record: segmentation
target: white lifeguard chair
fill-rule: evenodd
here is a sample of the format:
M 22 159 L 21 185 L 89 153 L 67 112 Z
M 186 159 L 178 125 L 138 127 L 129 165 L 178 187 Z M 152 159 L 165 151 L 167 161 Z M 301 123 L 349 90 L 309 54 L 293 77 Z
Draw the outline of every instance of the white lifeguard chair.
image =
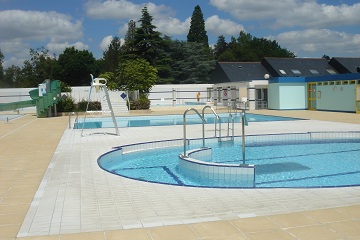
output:
M 88 99 L 86 110 L 83 124 L 82 129 L 81 135 L 83 136 L 83 131 L 86 119 L 87 111 L 88 113 L 88 108 L 92 91 L 93 88 L 95 87 L 96 92 L 99 93 L 102 88 L 104 91 L 112 118 L 116 132 L 116 135 L 119 136 L 121 136 L 120 135 L 117 123 L 115 117 L 114 113 L 109 96 L 109 95 L 106 84 L 107 84 L 107 80 L 104 78 L 94 78 L 92 74 L 90 74 L 92 80 L 90 89 Z

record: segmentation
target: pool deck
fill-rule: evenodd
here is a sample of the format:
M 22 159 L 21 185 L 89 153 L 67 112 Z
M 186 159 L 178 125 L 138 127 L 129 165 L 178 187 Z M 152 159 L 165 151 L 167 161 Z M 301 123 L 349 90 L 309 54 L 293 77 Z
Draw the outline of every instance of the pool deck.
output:
M 360 239 L 360 187 L 310 189 L 215 189 L 172 186 L 135 181 L 110 174 L 100 169 L 96 161 L 98 156 L 116 146 L 133 143 L 166 139 L 183 138 L 183 126 L 173 126 L 138 128 L 120 128 L 120 136 L 115 136 L 115 129 L 85 129 L 81 137 L 81 130 L 68 129 L 69 116 L 39 119 L 30 113 L 22 117 L 6 122 L 0 120 L 0 239 L 105 239 L 146 239 L 153 240 L 186 239 L 331 239 Z M 307 120 L 282 122 L 250 123 L 246 128 L 246 134 L 282 133 L 316 131 L 360 131 L 360 114 L 311 111 L 282 111 L 263 110 L 252 112 L 261 114 L 302 118 Z M 156 108 L 146 114 L 183 114 L 186 108 L 177 107 Z M 197 125 L 190 125 L 188 129 L 188 137 L 201 137 L 201 128 Z M 241 127 L 237 126 L 234 134 L 241 135 Z M 141 114 L 132 111 L 132 115 Z

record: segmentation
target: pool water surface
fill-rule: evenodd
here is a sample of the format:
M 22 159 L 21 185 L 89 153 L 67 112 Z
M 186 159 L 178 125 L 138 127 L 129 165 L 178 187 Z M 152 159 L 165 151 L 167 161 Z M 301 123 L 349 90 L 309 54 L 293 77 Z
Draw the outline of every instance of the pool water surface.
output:
M 164 115 L 160 116 L 149 116 L 127 117 L 116 117 L 117 124 L 119 128 L 130 127 L 137 127 L 158 126 L 179 125 L 183 125 L 183 115 Z M 85 128 L 83 129 L 100 128 L 113 128 L 114 126 L 111 118 L 87 118 L 84 124 L 84 119 L 79 119 L 77 123 L 74 124 L 74 129 L 78 129 Z M 267 115 L 253 114 L 246 114 L 246 120 L 249 122 L 258 122 L 279 121 L 283 121 L 304 120 L 304 119 L 285 117 L 271 116 Z M 202 120 L 196 115 L 190 114 L 186 116 L 186 120 L 187 124 L 201 124 Z M 215 122 L 215 116 L 211 114 L 205 114 L 205 120 L 207 124 Z M 229 118 L 229 114 L 219 114 L 221 123 L 228 122 Z M 238 114 L 233 114 L 234 122 L 241 122 L 241 113 L 236 113 Z
M 360 139 L 353 140 L 313 141 L 311 142 L 305 141 L 300 144 L 297 142 L 285 141 L 274 143 L 261 142 L 261 144 L 255 143 L 248 143 L 246 147 L 246 164 L 255 164 L 255 187 L 260 188 L 289 187 L 328 187 L 351 186 L 360 185 Z M 98 159 L 99 166 L 108 172 L 129 178 L 143 181 L 175 185 L 205 187 L 219 187 L 230 188 L 235 186 L 228 185 L 223 186 L 221 182 L 203 182 L 199 179 L 190 178 L 184 175 L 178 166 L 178 156 L 183 150 L 183 146 L 179 146 L 126 153 L 127 154 L 105 154 Z M 242 163 L 242 152 L 241 145 L 236 142 L 220 143 L 207 144 L 212 150 L 212 161 L 217 163 L 230 164 Z

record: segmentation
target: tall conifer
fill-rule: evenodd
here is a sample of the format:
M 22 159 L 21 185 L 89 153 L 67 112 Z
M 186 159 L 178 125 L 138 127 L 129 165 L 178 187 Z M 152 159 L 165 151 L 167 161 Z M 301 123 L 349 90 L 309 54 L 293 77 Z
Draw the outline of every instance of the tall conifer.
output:
M 187 36 L 187 41 L 189 42 L 193 42 L 200 43 L 207 47 L 208 47 L 208 39 L 207 32 L 205 29 L 205 22 L 204 20 L 202 11 L 199 5 L 197 5 L 194 9 L 191 19 L 190 27 L 189 32 Z

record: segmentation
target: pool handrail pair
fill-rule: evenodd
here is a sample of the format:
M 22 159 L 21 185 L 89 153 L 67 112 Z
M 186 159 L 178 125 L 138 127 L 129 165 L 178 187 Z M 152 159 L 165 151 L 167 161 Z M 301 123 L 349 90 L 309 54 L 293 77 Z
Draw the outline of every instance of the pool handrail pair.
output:
M 222 138 L 221 131 L 221 122 L 220 117 L 215 111 L 212 107 L 207 105 L 202 110 L 202 116 L 199 112 L 199 111 L 194 108 L 189 108 L 184 112 L 183 117 L 183 124 L 184 144 L 184 157 L 188 157 L 186 151 L 186 125 L 186 115 L 189 111 L 193 111 L 201 118 L 202 122 L 202 133 L 203 143 L 203 147 L 205 147 L 205 111 L 207 108 L 211 108 L 210 109 L 215 116 L 215 137 L 217 137 L 217 131 L 219 131 L 219 141 L 221 141 L 221 136 Z M 228 123 L 228 137 L 229 135 L 229 123 L 230 117 L 232 120 L 232 141 L 234 138 L 234 119 L 231 113 L 229 114 Z M 217 123 L 219 124 L 219 128 L 217 130 Z

